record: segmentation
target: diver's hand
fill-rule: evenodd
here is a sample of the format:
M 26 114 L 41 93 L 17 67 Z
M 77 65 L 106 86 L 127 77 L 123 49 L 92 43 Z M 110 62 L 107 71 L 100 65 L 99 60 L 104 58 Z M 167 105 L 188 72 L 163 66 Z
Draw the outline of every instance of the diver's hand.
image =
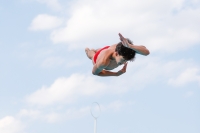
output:
M 127 66 L 128 62 L 127 62 L 125 63 L 124 64 L 124 65 L 122 69 L 117 72 L 117 76 L 119 76 L 125 73 L 126 71 Z
M 131 46 L 131 45 L 126 38 L 124 38 L 121 34 L 120 32 L 119 35 L 121 41 L 123 45 L 124 46 L 128 48 L 132 47 Z

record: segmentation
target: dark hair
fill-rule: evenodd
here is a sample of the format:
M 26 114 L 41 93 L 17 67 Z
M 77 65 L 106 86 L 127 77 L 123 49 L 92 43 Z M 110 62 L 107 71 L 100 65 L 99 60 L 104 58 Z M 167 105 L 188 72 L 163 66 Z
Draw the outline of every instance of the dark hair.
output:
M 123 46 L 122 42 L 119 42 L 116 47 L 115 51 L 120 55 L 126 60 L 128 61 L 129 60 L 133 60 L 135 57 L 135 53 L 137 53 L 133 50 L 124 46 Z M 132 42 L 128 39 L 127 39 L 130 44 L 132 44 Z

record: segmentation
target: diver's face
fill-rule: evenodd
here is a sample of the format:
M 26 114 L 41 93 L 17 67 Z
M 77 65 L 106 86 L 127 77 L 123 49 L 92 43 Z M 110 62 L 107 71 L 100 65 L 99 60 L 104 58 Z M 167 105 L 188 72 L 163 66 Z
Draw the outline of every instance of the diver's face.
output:
M 119 65 L 121 65 L 127 62 L 128 61 L 124 59 L 123 56 L 122 56 L 118 54 L 117 53 L 116 59 L 116 63 Z

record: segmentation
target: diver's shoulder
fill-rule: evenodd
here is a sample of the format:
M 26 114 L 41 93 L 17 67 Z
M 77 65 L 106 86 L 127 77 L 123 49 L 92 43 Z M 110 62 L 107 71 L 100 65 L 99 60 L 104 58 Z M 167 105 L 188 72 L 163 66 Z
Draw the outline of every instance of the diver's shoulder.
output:
M 111 48 L 116 48 L 117 44 L 114 44 L 109 47 Z

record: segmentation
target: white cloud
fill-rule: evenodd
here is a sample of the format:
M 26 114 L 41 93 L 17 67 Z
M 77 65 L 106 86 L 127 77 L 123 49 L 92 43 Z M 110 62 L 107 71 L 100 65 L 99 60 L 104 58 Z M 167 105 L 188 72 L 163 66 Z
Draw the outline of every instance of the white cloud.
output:
M 53 104 L 58 102 L 65 103 L 70 103 L 74 101 L 76 99 L 81 97 L 82 96 L 90 96 L 95 94 L 97 95 L 102 93 L 105 91 L 106 85 L 103 83 L 98 82 L 94 77 L 90 76 L 83 75 L 79 74 L 74 74 L 67 78 L 60 78 L 55 81 L 50 87 L 45 87 L 45 86 L 35 92 L 27 97 L 27 101 L 32 104 L 42 105 L 46 105 Z
M 42 116 L 44 120 L 46 120 L 48 122 L 53 123 L 55 122 L 68 120 L 77 119 L 83 118 L 84 116 L 89 115 L 90 109 L 90 107 L 88 106 L 84 106 L 86 107 L 76 108 L 68 108 L 65 112 L 59 113 L 56 112 L 45 114 Z
M 115 78 L 110 80 L 109 78 L 107 81 L 98 81 L 97 79 L 102 77 L 97 77 L 91 74 L 89 75 L 76 74 L 72 74 L 70 77 L 66 78 L 60 78 L 56 79 L 54 83 L 49 87 L 45 87 L 45 86 L 26 97 L 26 101 L 34 105 L 49 105 L 57 103 L 59 104 L 66 103 L 68 104 L 74 102 L 78 100 L 82 97 L 82 98 L 87 97 L 91 97 L 95 96 L 98 97 L 102 95 L 103 94 L 122 94 L 128 91 L 132 85 L 127 85 L 127 87 L 122 89 L 121 86 L 123 86 L 125 82 L 131 82 L 130 80 L 126 81 L 123 78 L 119 79 Z
M 71 16 L 67 22 L 66 27 L 57 29 L 52 32 L 51 37 L 52 41 L 55 43 L 65 42 L 68 43 L 70 48 L 82 48 L 87 46 L 92 47 L 98 47 L 104 45 L 102 44 L 110 45 L 119 41 L 117 33 L 120 32 L 126 36 L 135 39 L 136 43 L 141 44 L 147 45 L 151 51 L 177 51 L 191 46 L 196 44 L 200 42 L 200 27 L 198 23 L 200 19 L 199 15 L 200 13 L 200 9 L 194 9 L 189 7 L 185 9 L 184 0 L 178 0 L 162 1 L 156 0 L 150 1 L 144 0 L 140 1 L 124 0 L 125 1 L 118 0 L 114 0 L 102 1 L 98 0 L 94 1 L 90 0 L 81 0 L 74 2 L 70 9 Z M 177 11 L 177 14 L 172 12 Z M 112 5 L 112 8 L 109 6 Z
M 191 70 L 189 69 L 196 67 L 196 64 L 191 60 L 184 59 L 171 61 L 163 61 L 163 58 L 156 58 L 150 56 L 146 57 L 142 57 L 138 58 L 133 62 L 129 62 L 127 68 L 127 70 L 125 74 L 112 80 L 111 84 L 107 86 L 109 87 L 107 88 L 114 88 L 107 91 L 113 90 L 111 91 L 119 94 L 124 93 L 125 93 L 130 90 L 140 90 L 144 88 L 148 88 L 148 86 L 153 85 L 160 83 L 172 85 L 172 80 L 173 78 L 173 82 L 183 71 Z M 190 77 L 188 78 L 188 82 L 185 78 L 184 85 L 190 83 L 190 80 L 199 82 L 198 76 L 196 72 L 198 72 L 193 70 L 194 71 L 188 71 Z M 190 75 L 190 72 L 194 72 L 192 73 Z M 181 79 L 181 83 L 183 83 L 182 81 Z
M 129 63 L 127 69 L 127 73 L 123 75 L 116 78 L 114 77 L 106 79 L 105 80 L 100 77 L 95 76 L 91 74 L 89 75 L 77 74 L 73 74 L 69 77 L 65 78 L 60 78 L 56 79 L 52 85 L 48 87 L 44 86 L 38 90 L 26 97 L 27 103 L 38 105 L 49 105 L 57 103 L 61 104 L 66 103 L 68 104 L 77 101 L 80 97 L 84 98 L 85 97 L 100 96 L 103 94 L 113 94 L 122 95 L 130 90 L 139 90 L 145 87 L 153 84 L 157 84 L 158 82 L 169 83 L 170 85 L 179 84 L 177 85 L 190 83 L 192 81 L 199 81 L 199 77 L 197 74 L 197 69 L 189 69 L 195 66 L 192 61 L 186 60 L 180 60 L 176 61 L 166 62 L 158 58 L 145 57 L 132 63 Z M 180 75 L 182 71 L 186 71 L 184 73 Z M 97 79 L 101 78 L 102 80 Z M 173 78 L 178 77 L 179 78 Z M 117 68 L 120 69 L 122 68 Z M 116 71 L 118 70 L 113 70 Z
M 44 30 L 49 30 L 55 28 L 59 26 L 63 23 L 63 20 L 55 16 L 53 16 L 46 14 L 41 14 L 37 16 L 33 19 L 33 20 L 29 28 L 29 30 L 37 31 Z
M 38 109 L 33 109 L 35 110 L 31 109 L 21 109 L 18 114 L 19 117 L 22 118 L 28 118 L 32 120 L 41 120 L 45 121 L 49 123 L 53 123 L 58 121 L 61 120 L 62 116 L 61 118 L 61 114 L 54 112 L 45 112 L 44 110 Z
M 79 119 L 89 114 L 90 110 L 90 107 L 88 106 L 84 106 L 86 107 L 76 108 L 69 108 L 69 106 L 66 110 L 62 108 L 61 110 L 58 110 L 54 108 L 49 111 L 49 108 L 38 108 L 34 110 L 30 109 L 22 109 L 18 114 L 19 117 L 22 118 L 28 118 L 32 120 L 37 120 L 44 121 L 50 123 L 54 123 L 67 120 L 75 119 Z
M 58 0 L 36 0 L 39 2 L 45 4 L 52 9 L 56 11 L 58 11 L 62 10 L 62 7 Z
M 32 119 L 38 119 L 40 117 L 41 113 L 41 111 L 37 110 L 33 110 L 21 109 L 18 114 L 20 117 L 28 117 Z
M 92 106 L 87 105 L 89 106 L 78 107 L 80 108 L 74 107 L 70 107 L 59 109 L 58 109 L 55 107 L 49 110 L 49 108 L 39 108 L 35 110 L 22 109 L 18 114 L 21 118 L 29 118 L 33 120 L 40 120 L 50 123 L 54 123 L 62 121 L 78 119 L 80 119 L 86 116 L 91 115 L 90 110 L 91 112 Z M 95 115 L 97 111 L 101 116 L 102 113 L 117 112 L 118 112 L 124 109 L 133 105 L 135 103 L 131 101 L 125 102 L 118 100 L 117 101 L 113 101 L 109 103 L 105 104 L 100 104 L 100 111 L 99 109 L 94 111 L 93 109 L 93 112 Z
M 87 107 L 83 107 L 79 109 L 72 108 L 67 110 L 65 114 L 65 119 L 69 120 L 70 119 L 76 119 L 81 118 L 89 114 L 90 110 L 90 107 L 86 106 Z
M 169 84 L 176 86 L 182 86 L 192 82 L 198 82 L 200 85 L 200 77 L 199 72 L 200 70 L 197 68 L 188 68 L 182 72 L 178 77 L 169 79 Z
M 61 121 L 76 119 L 79 119 L 89 114 L 90 110 L 91 109 L 87 106 L 79 108 L 67 108 L 67 110 L 63 112 L 53 111 L 55 112 L 46 113 L 46 112 L 41 115 L 40 118 L 41 119 L 50 123 L 53 123 Z
M 61 120 L 62 118 L 62 116 L 58 113 L 52 112 L 54 113 L 51 113 L 44 115 L 44 119 L 48 122 L 50 123 L 54 123 Z
M 160 33 L 156 35 L 157 34 L 150 35 L 149 37 L 146 42 L 147 44 L 147 41 L 149 42 L 151 50 L 155 51 L 164 50 L 170 52 L 174 52 L 196 45 L 200 42 L 200 37 L 199 39 L 200 33 L 199 31 L 200 27 L 197 23 L 200 19 L 197 19 L 196 16 L 199 16 L 200 12 L 200 9 L 189 9 L 185 10 L 182 10 L 176 14 L 171 14 L 173 15 L 166 16 L 165 21 L 157 25 L 160 28 L 155 28 L 155 31 Z M 185 18 L 190 18 L 186 20 Z
M 1 119 L 0 120 L 0 133 L 21 133 L 24 127 L 24 125 L 18 120 L 11 116 L 7 116 Z

